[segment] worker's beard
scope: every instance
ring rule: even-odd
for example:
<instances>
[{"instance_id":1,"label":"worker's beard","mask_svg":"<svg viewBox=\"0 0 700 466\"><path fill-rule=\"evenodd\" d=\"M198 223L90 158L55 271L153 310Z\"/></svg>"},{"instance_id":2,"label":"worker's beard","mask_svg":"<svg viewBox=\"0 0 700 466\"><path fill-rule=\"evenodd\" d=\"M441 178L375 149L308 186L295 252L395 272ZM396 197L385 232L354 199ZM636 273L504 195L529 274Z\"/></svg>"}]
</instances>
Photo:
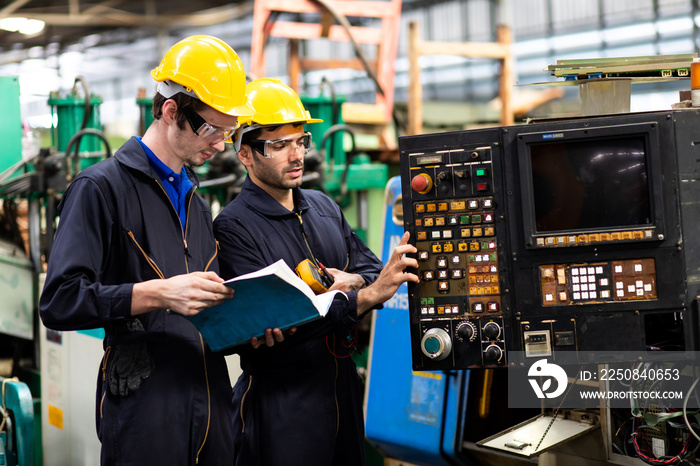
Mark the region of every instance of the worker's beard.
<instances>
[{"instance_id":1,"label":"worker's beard","mask_svg":"<svg viewBox=\"0 0 700 466\"><path fill-rule=\"evenodd\" d=\"M261 183L274 189L280 190L296 188L302 184L303 160L296 161L281 168L271 165L253 150L252 152L255 163L252 172L256 179ZM302 170L299 174L290 174L297 171Z\"/></svg>"}]
</instances>

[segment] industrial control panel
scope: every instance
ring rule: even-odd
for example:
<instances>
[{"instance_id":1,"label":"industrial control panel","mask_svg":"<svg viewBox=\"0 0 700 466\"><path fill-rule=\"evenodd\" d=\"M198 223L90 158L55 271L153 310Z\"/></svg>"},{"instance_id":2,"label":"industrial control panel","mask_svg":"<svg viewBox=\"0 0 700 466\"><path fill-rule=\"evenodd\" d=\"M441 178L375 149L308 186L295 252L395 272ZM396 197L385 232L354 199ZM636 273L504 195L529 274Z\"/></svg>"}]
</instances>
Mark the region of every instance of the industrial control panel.
<instances>
[{"instance_id":1,"label":"industrial control panel","mask_svg":"<svg viewBox=\"0 0 700 466\"><path fill-rule=\"evenodd\" d=\"M403 188L410 190L410 205L404 205L404 216L410 210L412 240L417 248L418 272L421 281L415 291L418 296L411 310L416 316L418 347L423 356L429 358L436 369L460 366L504 365L506 361L504 321L504 303L502 284L508 282L503 277L506 262L503 195L499 181L501 176L501 159L497 131L464 133L467 138L458 147L420 151L408 151L404 156L409 175Z\"/></svg>"},{"instance_id":2,"label":"industrial control panel","mask_svg":"<svg viewBox=\"0 0 700 466\"><path fill-rule=\"evenodd\" d=\"M692 350L696 348L699 243L700 204L700 151L694 142L700 140L700 112L694 109L536 122L532 124L403 137L399 141L405 229L411 233L411 242L416 246L420 283L408 286L413 369L424 370L507 366L524 362L522 358L553 357L564 352L590 353L615 351Z\"/></svg>"}]
</instances>

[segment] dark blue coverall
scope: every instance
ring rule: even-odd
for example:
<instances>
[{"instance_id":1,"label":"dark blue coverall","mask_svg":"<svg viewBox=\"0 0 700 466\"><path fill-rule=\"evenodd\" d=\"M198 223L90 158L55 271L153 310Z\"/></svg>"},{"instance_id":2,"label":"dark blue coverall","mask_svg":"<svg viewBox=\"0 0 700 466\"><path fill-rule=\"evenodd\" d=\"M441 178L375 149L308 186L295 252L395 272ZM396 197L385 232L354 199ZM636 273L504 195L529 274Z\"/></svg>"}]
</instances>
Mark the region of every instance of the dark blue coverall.
<instances>
[{"instance_id":1,"label":"dark blue coverall","mask_svg":"<svg viewBox=\"0 0 700 466\"><path fill-rule=\"evenodd\" d=\"M233 461L231 384L223 355L211 352L194 326L182 316L163 309L132 318L130 314L133 283L197 271L218 271L217 247L213 236L210 207L192 188L188 194L185 233L177 214L138 140L132 138L110 158L83 170L70 185L59 206L60 218L40 304L40 316L47 327L59 330L75 330L105 327L104 354L98 377L96 412L97 431L102 444L102 465L231 465ZM195 174L188 168L188 173L194 185L198 185Z\"/></svg>"},{"instance_id":2,"label":"dark blue coverall","mask_svg":"<svg viewBox=\"0 0 700 466\"><path fill-rule=\"evenodd\" d=\"M234 388L234 404L237 411L234 419L236 466L274 465L298 466L364 465L364 428L362 408L362 384L350 354L356 311L357 291L347 293L349 301L336 298L326 318L299 327L297 332L271 347L263 346L254 350L249 344L239 347L243 372ZM292 270L312 253L324 266L362 275L368 285L376 280L383 264L353 232L336 203L320 191L293 189L295 213L286 209L247 178L240 194L215 218L214 231L220 246L220 263L223 279L255 271L282 258ZM262 307L265 297L261 296Z\"/></svg>"}]
</instances>

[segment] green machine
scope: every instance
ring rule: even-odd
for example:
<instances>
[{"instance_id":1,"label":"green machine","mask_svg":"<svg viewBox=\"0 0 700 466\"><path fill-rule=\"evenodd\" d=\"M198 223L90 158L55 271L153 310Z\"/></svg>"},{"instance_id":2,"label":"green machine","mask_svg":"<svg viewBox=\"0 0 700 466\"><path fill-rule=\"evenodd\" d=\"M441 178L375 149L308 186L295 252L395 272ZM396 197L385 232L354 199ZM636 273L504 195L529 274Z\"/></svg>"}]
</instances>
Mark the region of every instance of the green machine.
<instances>
[{"instance_id":1,"label":"green machine","mask_svg":"<svg viewBox=\"0 0 700 466\"><path fill-rule=\"evenodd\" d=\"M324 122L307 125L307 130L312 133L312 137L322 158L322 188L342 207L349 222L360 238L379 256L381 247L381 229L370 229L369 225L382 226L384 190L388 181L388 165L381 163L372 162L369 155L357 150L355 130L343 122L341 108L346 99L341 96L336 96L331 87L331 96L301 97L304 106L314 118L320 118ZM329 82L324 79L321 90Z\"/></svg>"},{"instance_id":2,"label":"green machine","mask_svg":"<svg viewBox=\"0 0 700 466\"><path fill-rule=\"evenodd\" d=\"M57 91L51 93L48 101L55 124L52 128L51 135L52 146L59 152L74 160L72 164L67 164L69 176L74 176L81 170L104 158L103 143L107 149L107 156L110 156L109 145L102 131L99 106L103 102L100 97L89 92L86 81L80 76L76 78L74 87L70 92L64 95ZM78 83L82 84L84 95L80 97L77 87Z\"/></svg>"}]
</instances>

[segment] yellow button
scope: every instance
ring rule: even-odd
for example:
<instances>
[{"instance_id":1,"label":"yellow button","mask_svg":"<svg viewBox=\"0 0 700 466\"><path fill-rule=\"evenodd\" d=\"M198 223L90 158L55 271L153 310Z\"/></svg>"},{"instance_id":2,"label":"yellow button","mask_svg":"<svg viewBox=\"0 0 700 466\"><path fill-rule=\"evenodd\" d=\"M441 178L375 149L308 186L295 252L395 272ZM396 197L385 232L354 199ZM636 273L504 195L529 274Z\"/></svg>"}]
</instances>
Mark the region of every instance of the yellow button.
<instances>
[{"instance_id":1,"label":"yellow button","mask_svg":"<svg viewBox=\"0 0 700 466\"><path fill-rule=\"evenodd\" d=\"M590 234L589 237L589 241L592 242L597 242L601 240L599 234Z\"/></svg>"},{"instance_id":2,"label":"yellow button","mask_svg":"<svg viewBox=\"0 0 700 466\"><path fill-rule=\"evenodd\" d=\"M626 240L630 240L633 239L633 232L629 231L624 231L626 232L622 232L622 239Z\"/></svg>"},{"instance_id":3,"label":"yellow button","mask_svg":"<svg viewBox=\"0 0 700 466\"><path fill-rule=\"evenodd\" d=\"M438 226L444 226L445 224L445 218L443 217L436 217L435 220L435 225Z\"/></svg>"},{"instance_id":4,"label":"yellow button","mask_svg":"<svg viewBox=\"0 0 700 466\"><path fill-rule=\"evenodd\" d=\"M436 210L436 204L432 203L430 203L426 205L427 212L435 212Z\"/></svg>"},{"instance_id":5,"label":"yellow button","mask_svg":"<svg viewBox=\"0 0 700 466\"><path fill-rule=\"evenodd\" d=\"M478 242L473 242L469 243L469 250L472 251L479 251L480 249L480 243Z\"/></svg>"},{"instance_id":6,"label":"yellow button","mask_svg":"<svg viewBox=\"0 0 700 466\"><path fill-rule=\"evenodd\" d=\"M458 251L463 252L468 250L468 244L465 242L461 242L459 243L458 244Z\"/></svg>"},{"instance_id":7,"label":"yellow button","mask_svg":"<svg viewBox=\"0 0 700 466\"><path fill-rule=\"evenodd\" d=\"M464 201L454 201L450 203L450 209L453 211L465 210L466 209L466 205Z\"/></svg>"},{"instance_id":8,"label":"yellow button","mask_svg":"<svg viewBox=\"0 0 700 466\"><path fill-rule=\"evenodd\" d=\"M423 221L425 227L432 227L434 224L434 218L430 217L428 217L424 219L424 223Z\"/></svg>"},{"instance_id":9,"label":"yellow button","mask_svg":"<svg viewBox=\"0 0 700 466\"><path fill-rule=\"evenodd\" d=\"M488 227L484 229L484 235L487 236L494 236L495 234L494 228L492 227Z\"/></svg>"},{"instance_id":10,"label":"yellow button","mask_svg":"<svg viewBox=\"0 0 700 466\"><path fill-rule=\"evenodd\" d=\"M479 237L483 236L483 229L481 228L473 228L472 233L473 236L475 237Z\"/></svg>"},{"instance_id":11,"label":"yellow button","mask_svg":"<svg viewBox=\"0 0 700 466\"><path fill-rule=\"evenodd\" d=\"M425 211L425 204L416 204L415 207L415 212L418 213L424 213Z\"/></svg>"},{"instance_id":12,"label":"yellow button","mask_svg":"<svg viewBox=\"0 0 700 466\"><path fill-rule=\"evenodd\" d=\"M468 228L462 228L460 231L461 236L462 238L471 237L471 230Z\"/></svg>"},{"instance_id":13,"label":"yellow button","mask_svg":"<svg viewBox=\"0 0 700 466\"><path fill-rule=\"evenodd\" d=\"M432 252L434 253L438 253L442 252L442 246L439 244L432 244L431 247Z\"/></svg>"},{"instance_id":14,"label":"yellow button","mask_svg":"<svg viewBox=\"0 0 700 466\"><path fill-rule=\"evenodd\" d=\"M453 252L454 248L452 243L445 243L443 246L443 251L446 252Z\"/></svg>"},{"instance_id":15,"label":"yellow button","mask_svg":"<svg viewBox=\"0 0 700 466\"><path fill-rule=\"evenodd\" d=\"M442 203L438 203L438 211L448 211L448 203L446 202L440 202Z\"/></svg>"},{"instance_id":16,"label":"yellow button","mask_svg":"<svg viewBox=\"0 0 700 466\"><path fill-rule=\"evenodd\" d=\"M427 232L423 231L420 231L416 233L417 240L426 240L427 238Z\"/></svg>"},{"instance_id":17,"label":"yellow button","mask_svg":"<svg viewBox=\"0 0 700 466\"><path fill-rule=\"evenodd\" d=\"M584 243L588 242L588 235L578 235L578 242L580 243Z\"/></svg>"},{"instance_id":18,"label":"yellow button","mask_svg":"<svg viewBox=\"0 0 700 466\"><path fill-rule=\"evenodd\" d=\"M622 239L622 234L619 232L615 232L611 234L611 240L616 241L618 241Z\"/></svg>"},{"instance_id":19,"label":"yellow button","mask_svg":"<svg viewBox=\"0 0 700 466\"><path fill-rule=\"evenodd\" d=\"M610 241L611 238L609 233L601 233L600 236L600 241Z\"/></svg>"},{"instance_id":20,"label":"yellow button","mask_svg":"<svg viewBox=\"0 0 700 466\"><path fill-rule=\"evenodd\" d=\"M633 234L633 238L636 239L643 239L644 236L642 231L634 231Z\"/></svg>"}]
</instances>

